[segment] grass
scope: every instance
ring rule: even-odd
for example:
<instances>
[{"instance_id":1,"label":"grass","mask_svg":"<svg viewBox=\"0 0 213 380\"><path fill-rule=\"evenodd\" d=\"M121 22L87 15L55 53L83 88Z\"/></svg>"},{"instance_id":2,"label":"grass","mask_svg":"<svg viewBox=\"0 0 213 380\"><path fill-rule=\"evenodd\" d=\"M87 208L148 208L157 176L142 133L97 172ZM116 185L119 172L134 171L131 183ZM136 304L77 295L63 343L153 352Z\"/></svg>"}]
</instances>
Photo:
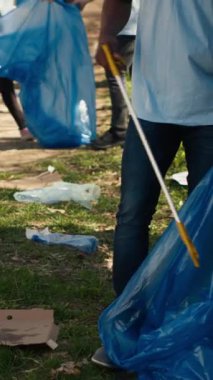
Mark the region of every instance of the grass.
<instances>
[{"instance_id":1,"label":"grass","mask_svg":"<svg viewBox=\"0 0 213 380\"><path fill-rule=\"evenodd\" d=\"M115 148L106 152L97 152L86 149L81 149L61 154L60 158L41 162L30 167L31 174L45 169L48 164L55 166L62 175L64 180L78 183L83 182L97 183L101 186L102 194L98 204L90 211L74 203L63 203L55 205L25 204L18 203L13 199L13 190L0 190L1 201L0 208L1 217L0 222L0 245L1 249L0 266L0 308L18 308L41 307L54 309L56 322L60 325L59 346L57 350L53 352L46 348L30 347L24 349L0 347L0 380L45 380L52 379L51 371L67 361L81 362L86 359L80 370L80 374L75 376L76 379L92 379L97 380L118 378L118 375L110 373L95 367L89 361L90 356L99 345L99 340L97 328L97 320L102 310L112 301L114 296L111 284L111 271L109 267L112 254L112 243L115 214L119 198L119 181L121 149ZM99 249L96 255L90 256L83 256L76 250L59 246L47 246L25 240L25 227L31 227L42 228L47 226L53 231L68 233L91 234L96 236L100 242ZM162 196L151 229L151 240L153 243L163 231L171 218L170 212ZM167 184L177 207L181 205L186 195L185 189L181 188L167 180ZM181 149L170 171L184 170L182 153ZM74 376L61 374L55 378L59 379L68 379ZM25 166L21 174L26 174L30 169ZM65 210L64 214L60 214L60 210Z\"/></svg>"},{"instance_id":2,"label":"grass","mask_svg":"<svg viewBox=\"0 0 213 380\"><path fill-rule=\"evenodd\" d=\"M122 149L118 147L102 152L85 148L61 151L57 158L48 159L30 164L23 164L18 172L0 172L0 179L13 179L28 175L36 175L45 171L48 165L54 166L65 181L76 183L97 183L101 188L101 196L99 201L92 210L88 210L77 204L71 202L52 205L30 204L24 204L16 202L13 197L14 190L0 190L0 252L0 308L21 308L41 307L54 309L56 323L60 325L60 332L58 340L59 347L54 351L44 347L32 347L18 348L0 347L0 380L51 380L58 379L95 380L124 379L122 375L106 371L91 364L90 357L100 343L98 334L97 323L100 313L114 298L111 280L112 243L116 209L119 201L120 171ZM29 241L25 238L25 227L43 228L47 226L53 232L85 234L95 235L99 240L99 249L95 255L83 256L77 250L60 246L49 246ZM183 152L181 148L167 176L166 182L176 206L180 208L186 196L186 190L171 182L169 176L175 172L185 170ZM162 195L151 228L151 245L161 235L171 218L171 213ZM71 361L79 364L79 374L69 375L54 372L62 363ZM98 130L106 128L106 124Z\"/></svg>"}]
</instances>

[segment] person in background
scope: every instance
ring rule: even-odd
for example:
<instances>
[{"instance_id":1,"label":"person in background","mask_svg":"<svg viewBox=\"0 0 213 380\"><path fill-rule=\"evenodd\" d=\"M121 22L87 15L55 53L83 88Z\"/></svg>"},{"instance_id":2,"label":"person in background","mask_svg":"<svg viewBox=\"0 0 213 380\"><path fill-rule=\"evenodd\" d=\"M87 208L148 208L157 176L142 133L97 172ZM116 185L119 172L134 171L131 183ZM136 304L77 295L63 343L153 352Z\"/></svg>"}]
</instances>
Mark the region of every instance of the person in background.
<instances>
[{"instance_id":1,"label":"person in background","mask_svg":"<svg viewBox=\"0 0 213 380\"><path fill-rule=\"evenodd\" d=\"M108 85L111 103L111 124L110 129L92 143L93 148L98 149L106 149L118 145L123 146L129 119L129 112L116 80L109 69L105 67L105 73ZM124 84L126 85L126 80L128 72L131 77L131 69L133 57L138 13L139 5L139 0L133 0L130 17L127 23L122 30L118 33L116 51L122 59L125 65L120 69L120 74Z\"/></svg>"},{"instance_id":2,"label":"person in background","mask_svg":"<svg viewBox=\"0 0 213 380\"><path fill-rule=\"evenodd\" d=\"M132 97L133 107L151 148L162 175L165 176L167 171L176 155L181 143L184 147L188 172L188 190L190 194L207 172L213 165L213 87L212 0L171 1L165 0L141 0L140 4L133 64L132 87ZM147 256L149 247L149 227L158 202L160 191L160 186L148 158L132 120L130 119L123 151L121 181L121 197L118 212L114 240L113 271L113 283L116 296L120 295L130 279L140 266ZM115 57L117 57L116 45L117 35L128 19L131 9L132 0L104 0L102 12L102 19L97 57L97 61L104 67L108 67L101 45L108 43ZM91 358L94 363L107 367L115 367L113 363L109 360L102 346Z\"/></svg>"}]
</instances>

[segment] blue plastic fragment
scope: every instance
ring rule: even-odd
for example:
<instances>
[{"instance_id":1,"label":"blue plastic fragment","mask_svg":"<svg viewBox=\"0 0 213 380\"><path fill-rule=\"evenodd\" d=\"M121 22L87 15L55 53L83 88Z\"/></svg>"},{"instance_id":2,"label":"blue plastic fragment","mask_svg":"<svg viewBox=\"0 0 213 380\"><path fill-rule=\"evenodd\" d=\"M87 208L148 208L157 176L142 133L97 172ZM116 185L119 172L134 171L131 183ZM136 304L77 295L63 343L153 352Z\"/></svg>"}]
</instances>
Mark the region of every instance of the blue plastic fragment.
<instances>
[{"instance_id":1,"label":"blue plastic fragment","mask_svg":"<svg viewBox=\"0 0 213 380\"><path fill-rule=\"evenodd\" d=\"M49 229L44 229L43 231L26 229L28 230L26 234L27 238L32 240L33 241L45 244L53 245L55 244L60 245L64 245L72 247L77 249L87 254L94 254L97 249L98 245L98 241L96 237L95 236L85 235L71 235L59 233L52 233L47 230Z\"/></svg>"}]
</instances>

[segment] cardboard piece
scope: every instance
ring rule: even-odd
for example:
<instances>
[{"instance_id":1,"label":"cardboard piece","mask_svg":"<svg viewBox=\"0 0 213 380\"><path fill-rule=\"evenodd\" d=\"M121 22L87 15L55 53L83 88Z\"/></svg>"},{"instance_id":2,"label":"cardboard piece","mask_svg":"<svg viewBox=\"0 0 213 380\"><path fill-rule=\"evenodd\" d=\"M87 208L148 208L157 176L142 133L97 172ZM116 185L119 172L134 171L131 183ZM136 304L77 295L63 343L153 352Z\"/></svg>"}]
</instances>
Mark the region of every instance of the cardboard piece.
<instances>
[{"instance_id":1,"label":"cardboard piece","mask_svg":"<svg viewBox=\"0 0 213 380\"><path fill-rule=\"evenodd\" d=\"M41 188L45 187L54 183L62 180L61 176L56 172L53 173L45 172L35 177L25 177L20 179L12 180L1 180L0 183L0 188L8 189L12 189L27 190Z\"/></svg>"},{"instance_id":2,"label":"cardboard piece","mask_svg":"<svg viewBox=\"0 0 213 380\"><path fill-rule=\"evenodd\" d=\"M36 308L35 309L21 310L4 309L0 310L0 345L12 346L31 345L40 345L44 344L48 345L51 349L55 349L58 345L57 345L56 341L58 334L59 328L54 323L53 310L47 310Z\"/></svg>"}]
</instances>

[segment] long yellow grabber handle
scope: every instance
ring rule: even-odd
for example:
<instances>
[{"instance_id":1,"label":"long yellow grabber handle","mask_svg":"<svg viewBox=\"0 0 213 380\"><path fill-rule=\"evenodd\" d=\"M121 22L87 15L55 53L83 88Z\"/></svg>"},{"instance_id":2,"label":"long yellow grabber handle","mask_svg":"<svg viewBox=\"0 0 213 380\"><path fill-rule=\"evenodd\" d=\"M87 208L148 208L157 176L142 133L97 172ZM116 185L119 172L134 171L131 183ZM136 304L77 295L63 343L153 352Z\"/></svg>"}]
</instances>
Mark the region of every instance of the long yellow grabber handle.
<instances>
[{"instance_id":1,"label":"long yellow grabber handle","mask_svg":"<svg viewBox=\"0 0 213 380\"><path fill-rule=\"evenodd\" d=\"M190 238L184 225L181 221L175 208L174 204L168 191L162 176L155 159L149 145L145 135L138 120L125 88L121 79L120 74L107 44L103 44L102 47L106 57L109 66L111 71L115 78L123 96L128 108L130 114L134 123L143 145L158 180L162 190L164 193L174 218L181 238L187 248L195 267L199 267L199 255L193 243Z\"/></svg>"}]
</instances>

